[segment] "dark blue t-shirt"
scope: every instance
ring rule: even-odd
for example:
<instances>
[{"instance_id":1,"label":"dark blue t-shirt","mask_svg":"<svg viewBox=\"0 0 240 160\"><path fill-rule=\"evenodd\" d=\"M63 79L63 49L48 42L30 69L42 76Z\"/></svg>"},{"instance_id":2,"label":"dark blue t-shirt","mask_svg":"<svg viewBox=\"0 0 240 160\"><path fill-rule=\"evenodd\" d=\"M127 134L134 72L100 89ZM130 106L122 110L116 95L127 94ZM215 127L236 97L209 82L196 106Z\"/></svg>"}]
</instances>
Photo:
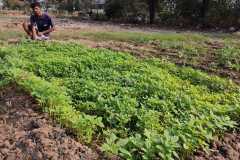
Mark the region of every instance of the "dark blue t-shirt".
<instances>
[{"instance_id":1,"label":"dark blue t-shirt","mask_svg":"<svg viewBox=\"0 0 240 160\"><path fill-rule=\"evenodd\" d=\"M36 15L31 15L30 20L30 22L32 26L36 25L39 32L42 32L47 30L51 28L49 27L53 27L53 22L51 18L51 17L44 13L41 17L35 16Z\"/></svg>"}]
</instances>

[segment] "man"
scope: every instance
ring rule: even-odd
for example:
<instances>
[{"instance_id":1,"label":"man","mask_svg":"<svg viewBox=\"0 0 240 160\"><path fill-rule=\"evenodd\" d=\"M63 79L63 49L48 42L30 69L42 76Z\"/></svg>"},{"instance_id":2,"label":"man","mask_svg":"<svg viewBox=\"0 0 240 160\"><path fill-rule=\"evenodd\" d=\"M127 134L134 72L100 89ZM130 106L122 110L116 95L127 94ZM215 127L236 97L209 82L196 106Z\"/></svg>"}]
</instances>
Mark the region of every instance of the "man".
<instances>
[{"instance_id":1,"label":"man","mask_svg":"<svg viewBox=\"0 0 240 160\"><path fill-rule=\"evenodd\" d=\"M31 4L31 7L33 11L33 15L31 15L30 20L30 24L26 22L23 23L23 27L25 31L32 40L45 40L49 39L49 34L55 30L55 27L51 18L51 17L47 15L48 14L42 12L40 3L38 2L36 2Z\"/></svg>"}]
</instances>

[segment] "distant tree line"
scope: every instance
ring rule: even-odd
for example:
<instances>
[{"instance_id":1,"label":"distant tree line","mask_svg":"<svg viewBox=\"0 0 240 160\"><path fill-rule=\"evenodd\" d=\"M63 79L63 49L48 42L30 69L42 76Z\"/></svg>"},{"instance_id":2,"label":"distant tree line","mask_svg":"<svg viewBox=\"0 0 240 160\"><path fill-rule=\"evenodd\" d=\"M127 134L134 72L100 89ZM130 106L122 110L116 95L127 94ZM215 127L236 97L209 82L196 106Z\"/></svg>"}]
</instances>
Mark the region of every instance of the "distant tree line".
<instances>
[{"instance_id":1,"label":"distant tree line","mask_svg":"<svg viewBox=\"0 0 240 160\"><path fill-rule=\"evenodd\" d=\"M106 20L112 20L122 22L145 23L170 25L179 26L189 26L210 27L229 27L231 26L238 27L240 23L240 0L106 0L103 8L104 12L104 16ZM77 11L91 12L91 9L96 8L95 4L96 0L45 0L49 6L54 5L56 10L72 12ZM3 0L6 6L13 9L21 8L25 5L18 0Z\"/></svg>"},{"instance_id":2,"label":"distant tree line","mask_svg":"<svg viewBox=\"0 0 240 160\"><path fill-rule=\"evenodd\" d=\"M19 10L25 8L26 3L22 2L24 1L16 0L2 0L3 5L3 9L4 8L15 10Z\"/></svg>"},{"instance_id":3,"label":"distant tree line","mask_svg":"<svg viewBox=\"0 0 240 160\"><path fill-rule=\"evenodd\" d=\"M239 26L240 22L240 0L130 0L107 0L105 7L106 14L109 19L122 19L133 21L139 21L145 23L154 23L170 25L186 26L187 25L193 26L194 25L201 27L213 27L217 26L220 27Z\"/></svg>"}]
</instances>

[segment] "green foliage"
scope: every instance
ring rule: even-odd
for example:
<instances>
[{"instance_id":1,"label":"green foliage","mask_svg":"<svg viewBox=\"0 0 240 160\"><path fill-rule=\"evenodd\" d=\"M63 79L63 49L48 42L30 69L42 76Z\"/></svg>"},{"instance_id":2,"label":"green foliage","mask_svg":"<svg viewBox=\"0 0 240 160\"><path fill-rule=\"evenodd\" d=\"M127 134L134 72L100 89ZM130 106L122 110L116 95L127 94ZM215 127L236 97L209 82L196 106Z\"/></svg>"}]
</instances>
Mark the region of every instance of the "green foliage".
<instances>
[{"instance_id":1,"label":"green foliage","mask_svg":"<svg viewBox=\"0 0 240 160\"><path fill-rule=\"evenodd\" d=\"M219 65L225 67L239 71L240 71L240 49L238 48L236 48L232 46L228 46L223 48L219 50L218 49L217 56L217 57Z\"/></svg>"},{"instance_id":2,"label":"green foliage","mask_svg":"<svg viewBox=\"0 0 240 160\"><path fill-rule=\"evenodd\" d=\"M172 160L190 153L199 147L206 147L208 142L218 133L234 127L239 118L240 108L240 90L238 86L230 81L208 75L190 68L183 68L177 67L169 62L152 59L148 60L139 60L127 54L101 49L90 49L76 44L62 43L27 43L23 42L17 46L10 46L1 48L0 53L1 60L0 67L4 69L0 73L5 78L9 77L30 92L37 98L50 114L57 118L61 123L74 130L83 140L90 141L93 135L100 134L105 140L101 149L110 154L117 154L126 159L161 159Z\"/></svg>"},{"instance_id":3,"label":"green foliage","mask_svg":"<svg viewBox=\"0 0 240 160\"><path fill-rule=\"evenodd\" d=\"M193 41L197 42L205 40L207 40L206 36L201 35L197 34L189 34L169 33L153 33L133 32L81 32L80 35L85 36L89 38L91 38L95 40L111 40L127 42L143 43L158 42L167 44L172 43L186 42Z\"/></svg>"},{"instance_id":4,"label":"green foliage","mask_svg":"<svg viewBox=\"0 0 240 160\"><path fill-rule=\"evenodd\" d=\"M17 59L12 58L11 56L15 56L19 58L16 54L14 55L7 54L7 52L3 47L0 51L1 62L0 65L1 69L0 75L1 79L0 83L0 87L6 85L11 82L15 82L21 87L28 91L36 98L43 108L43 111L48 112L50 116L54 117L59 123L66 127L73 130L77 135L80 139L88 143L92 141L93 135L97 127L103 127L102 121L100 117L90 116L75 110L71 105L71 100L64 88L65 87L61 87L55 82L50 83L36 76L31 72L26 71L21 68L13 63L17 63ZM23 65L24 61L21 60L22 63ZM27 49L24 50L27 51Z\"/></svg>"},{"instance_id":5,"label":"green foliage","mask_svg":"<svg viewBox=\"0 0 240 160\"><path fill-rule=\"evenodd\" d=\"M4 29L6 30L0 30L1 37L0 38L0 42L3 41L8 41L6 40L22 37L20 38L24 37L24 34L21 32L8 29Z\"/></svg>"},{"instance_id":6,"label":"green foliage","mask_svg":"<svg viewBox=\"0 0 240 160\"><path fill-rule=\"evenodd\" d=\"M216 26L225 27L229 27L236 26L237 28L239 14L238 9L239 11L240 2L235 0L223 0L219 1L213 0L133 0L129 1L125 0L107 0L105 6L105 11L108 17L124 21L133 22L139 22L146 23L149 19L150 15L149 10L151 7L152 2L155 9L156 17L156 22L167 25L182 26L196 25L204 27L212 27Z\"/></svg>"},{"instance_id":7,"label":"green foliage","mask_svg":"<svg viewBox=\"0 0 240 160\"><path fill-rule=\"evenodd\" d=\"M110 19L120 20L125 21L137 23L145 22L147 21L148 13L148 5L147 1L137 0L130 0L132 1L124 0L106 0L105 7L104 6L106 16Z\"/></svg>"},{"instance_id":8,"label":"green foliage","mask_svg":"<svg viewBox=\"0 0 240 160\"><path fill-rule=\"evenodd\" d=\"M233 71L239 71L239 49L237 40L235 36L226 34L217 35L211 34L203 34L203 35L196 33L181 33L165 32L159 33L129 32L93 32L95 31L83 32L76 31L74 32L68 32L53 36L57 39L71 38L75 39L82 38L86 38L91 40L100 42L105 41L127 42L131 44L129 45L124 43L120 47L118 43L113 43L113 46L110 46L113 50L117 48L122 50L126 46L128 51L135 53L136 51L141 55L146 56L153 56L163 58L168 60L177 64L192 66L199 68L205 69L211 72L221 73L222 70L227 68ZM139 50L133 51L138 46L142 46ZM149 50L148 48L149 46L154 49ZM225 46L225 47L221 49L221 46ZM109 47L107 44L105 47Z\"/></svg>"},{"instance_id":9,"label":"green foliage","mask_svg":"<svg viewBox=\"0 0 240 160\"><path fill-rule=\"evenodd\" d=\"M5 7L9 9L15 10L18 9L18 10L22 8L26 7L26 5L23 1L13 0L3 0L0 2L3 2L4 6Z\"/></svg>"},{"instance_id":10,"label":"green foliage","mask_svg":"<svg viewBox=\"0 0 240 160\"><path fill-rule=\"evenodd\" d=\"M109 18L116 18L123 17L124 15L124 6L126 6L125 3L125 1L113 0L107 0L106 3L105 9L106 15Z\"/></svg>"}]
</instances>

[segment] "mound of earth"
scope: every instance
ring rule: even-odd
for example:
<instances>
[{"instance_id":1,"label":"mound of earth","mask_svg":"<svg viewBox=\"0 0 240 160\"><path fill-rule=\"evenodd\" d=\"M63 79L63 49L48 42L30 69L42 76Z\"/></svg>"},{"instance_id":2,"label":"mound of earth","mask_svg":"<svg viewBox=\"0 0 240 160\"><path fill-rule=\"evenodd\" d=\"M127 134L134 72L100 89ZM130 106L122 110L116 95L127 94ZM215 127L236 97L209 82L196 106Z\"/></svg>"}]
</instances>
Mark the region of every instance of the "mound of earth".
<instances>
[{"instance_id":1,"label":"mound of earth","mask_svg":"<svg viewBox=\"0 0 240 160\"><path fill-rule=\"evenodd\" d=\"M25 160L29 159L34 160L49 160L47 159L56 160L88 160L99 159L98 154L87 147L81 144L75 140L72 136L68 135L66 131L56 124L49 118L47 114L41 113L41 108L33 98L22 90L14 86L10 86L1 91L0 92L0 160Z\"/></svg>"},{"instance_id":2,"label":"mound of earth","mask_svg":"<svg viewBox=\"0 0 240 160\"><path fill-rule=\"evenodd\" d=\"M195 155L194 160L240 160L240 134L234 133L227 133L229 134L225 134L222 139L217 139L214 141L212 143L210 147L210 152L208 153L206 153L202 151L198 151Z\"/></svg>"}]
</instances>

